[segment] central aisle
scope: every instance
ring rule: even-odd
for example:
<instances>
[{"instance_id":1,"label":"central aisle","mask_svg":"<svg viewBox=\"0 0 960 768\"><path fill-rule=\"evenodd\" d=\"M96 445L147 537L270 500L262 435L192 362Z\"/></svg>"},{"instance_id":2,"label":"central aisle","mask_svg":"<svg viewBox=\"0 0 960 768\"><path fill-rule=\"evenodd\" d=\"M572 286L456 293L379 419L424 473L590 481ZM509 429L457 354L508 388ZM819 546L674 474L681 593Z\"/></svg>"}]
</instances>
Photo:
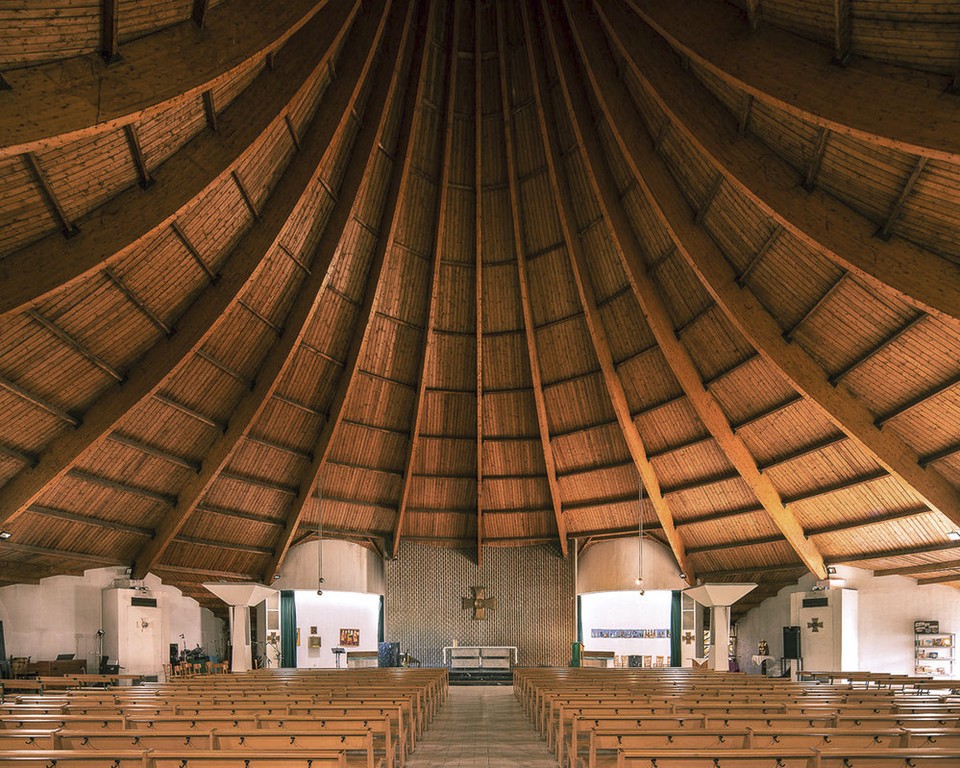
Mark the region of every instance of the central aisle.
<instances>
[{"instance_id":1,"label":"central aisle","mask_svg":"<svg viewBox=\"0 0 960 768\"><path fill-rule=\"evenodd\" d=\"M434 722L429 726L423 739L418 741L416 752L407 760L407 768L483 768L487 766L511 768L556 768L557 764L524 715L510 686L455 686L450 688L448 699Z\"/></svg>"}]
</instances>

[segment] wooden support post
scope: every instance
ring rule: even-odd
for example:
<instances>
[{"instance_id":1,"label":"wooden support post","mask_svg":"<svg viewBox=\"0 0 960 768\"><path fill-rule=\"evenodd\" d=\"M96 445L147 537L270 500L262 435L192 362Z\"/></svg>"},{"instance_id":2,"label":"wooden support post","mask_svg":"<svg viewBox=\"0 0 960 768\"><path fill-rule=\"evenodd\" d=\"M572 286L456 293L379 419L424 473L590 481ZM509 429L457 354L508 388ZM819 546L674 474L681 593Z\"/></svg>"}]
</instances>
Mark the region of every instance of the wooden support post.
<instances>
[{"instance_id":1,"label":"wooden support post","mask_svg":"<svg viewBox=\"0 0 960 768\"><path fill-rule=\"evenodd\" d=\"M926 166L928 159L926 156L919 156L915 165L910 175L906 181L898 197L885 222L876 234L880 238L885 241L889 241L892 236L892 229L900 215L908 197L912 192L917 181Z\"/></svg>"},{"instance_id":2,"label":"wooden support post","mask_svg":"<svg viewBox=\"0 0 960 768\"><path fill-rule=\"evenodd\" d=\"M821 127L819 131L817 141L814 148L814 151L808 163L802 186L810 193L816 188L816 182L826 148L829 136L829 132L825 127Z\"/></svg>"},{"instance_id":3,"label":"wooden support post","mask_svg":"<svg viewBox=\"0 0 960 768\"><path fill-rule=\"evenodd\" d=\"M834 32L834 57L833 62L839 66L847 66L850 60L852 43L851 0L833 0Z\"/></svg>"},{"instance_id":4,"label":"wooden support post","mask_svg":"<svg viewBox=\"0 0 960 768\"><path fill-rule=\"evenodd\" d=\"M120 0L101 0L101 28L99 53L107 65L120 61L118 37L118 13Z\"/></svg>"},{"instance_id":5,"label":"wooden support post","mask_svg":"<svg viewBox=\"0 0 960 768\"><path fill-rule=\"evenodd\" d=\"M193 0L192 18L197 27L203 29L205 20L209 5L209 0Z\"/></svg>"},{"instance_id":6,"label":"wooden support post","mask_svg":"<svg viewBox=\"0 0 960 768\"><path fill-rule=\"evenodd\" d=\"M52 187L50 180L42 166L38 157L32 152L27 152L24 156L44 194L54 211L62 226L62 234L69 239L80 233L79 229L71 220L62 206Z\"/></svg>"},{"instance_id":7,"label":"wooden support post","mask_svg":"<svg viewBox=\"0 0 960 768\"><path fill-rule=\"evenodd\" d=\"M140 187L145 190L152 186L155 183L148 170L142 150L137 129L134 123L124 124L124 131L138 175Z\"/></svg>"}]
</instances>

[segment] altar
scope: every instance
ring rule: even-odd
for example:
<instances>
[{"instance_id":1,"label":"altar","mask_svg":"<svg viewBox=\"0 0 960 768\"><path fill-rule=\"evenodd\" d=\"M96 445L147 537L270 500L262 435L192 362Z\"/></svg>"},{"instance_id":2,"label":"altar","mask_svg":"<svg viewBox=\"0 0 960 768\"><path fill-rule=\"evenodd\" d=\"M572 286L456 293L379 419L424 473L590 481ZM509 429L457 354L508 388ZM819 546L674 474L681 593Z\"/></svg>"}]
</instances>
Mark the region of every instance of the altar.
<instances>
[{"instance_id":1,"label":"altar","mask_svg":"<svg viewBox=\"0 0 960 768\"><path fill-rule=\"evenodd\" d=\"M505 670L516 664L518 659L518 648L514 646L449 646L443 648L444 665L452 669L471 670Z\"/></svg>"}]
</instances>

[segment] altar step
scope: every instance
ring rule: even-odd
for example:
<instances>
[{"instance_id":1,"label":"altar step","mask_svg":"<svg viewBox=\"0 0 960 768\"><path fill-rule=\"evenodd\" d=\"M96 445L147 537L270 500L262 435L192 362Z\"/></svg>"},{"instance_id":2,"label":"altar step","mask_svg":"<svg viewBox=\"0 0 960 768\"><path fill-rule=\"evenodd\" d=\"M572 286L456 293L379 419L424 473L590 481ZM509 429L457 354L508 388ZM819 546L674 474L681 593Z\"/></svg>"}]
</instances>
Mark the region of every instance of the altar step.
<instances>
[{"instance_id":1,"label":"altar step","mask_svg":"<svg viewBox=\"0 0 960 768\"><path fill-rule=\"evenodd\" d=\"M508 669L449 669L449 685L469 686L474 685L512 685L513 680L512 671Z\"/></svg>"}]
</instances>

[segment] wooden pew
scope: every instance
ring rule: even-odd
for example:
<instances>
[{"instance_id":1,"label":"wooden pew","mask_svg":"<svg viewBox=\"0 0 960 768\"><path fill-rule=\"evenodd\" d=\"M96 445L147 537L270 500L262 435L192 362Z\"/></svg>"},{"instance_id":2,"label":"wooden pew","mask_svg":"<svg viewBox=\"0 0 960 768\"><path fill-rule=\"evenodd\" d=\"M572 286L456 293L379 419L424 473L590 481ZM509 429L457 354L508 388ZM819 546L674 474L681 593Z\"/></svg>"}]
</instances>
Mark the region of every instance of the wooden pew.
<instances>
[{"instance_id":1,"label":"wooden pew","mask_svg":"<svg viewBox=\"0 0 960 768\"><path fill-rule=\"evenodd\" d=\"M99 753L95 750L7 751L0 752L0 766L47 766L54 765L58 768L346 768L346 760L343 751L315 750L302 749L294 751L268 751L232 750L208 751L203 750L179 751L160 751L142 750Z\"/></svg>"},{"instance_id":2,"label":"wooden pew","mask_svg":"<svg viewBox=\"0 0 960 768\"><path fill-rule=\"evenodd\" d=\"M775 750L727 750L721 753L690 750L665 751L661 750L621 750L618 755L617 768L909 768L955 768L960 757L960 752L952 750L920 749L893 749L883 750L831 749L784 749Z\"/></svg>"}]
</instances>

